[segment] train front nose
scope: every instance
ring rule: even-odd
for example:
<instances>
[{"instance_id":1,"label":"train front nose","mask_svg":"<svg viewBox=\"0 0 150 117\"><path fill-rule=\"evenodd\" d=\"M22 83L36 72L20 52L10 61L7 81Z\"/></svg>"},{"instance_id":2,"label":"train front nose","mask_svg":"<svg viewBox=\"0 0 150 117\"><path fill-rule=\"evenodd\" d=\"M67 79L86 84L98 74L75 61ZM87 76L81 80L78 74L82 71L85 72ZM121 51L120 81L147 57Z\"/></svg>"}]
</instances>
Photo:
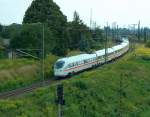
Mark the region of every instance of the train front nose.
<instances>
[{"instance_id":1,"label":"train front nose","mask_svg":"<svg viewBox=\"0 0 150 117\"><path fill-rule=\"evenodd\" d=\"M57 77L62 77L66 76L65 71L64 73L64 68L65 62L61 60L59 61L57 61L54 67L54 75Z\"/></svg>"},{"instance_id":2,"label":"train front nose","mask_svg":"<svg viewBox=\"0 0 150 117\"><path fill-rule=\"evenodd\" d=\"M54 75L60 77L58 76L63 76L63 70L61 69L55 69L54 71Z\"/></svg>"}]
</instances>

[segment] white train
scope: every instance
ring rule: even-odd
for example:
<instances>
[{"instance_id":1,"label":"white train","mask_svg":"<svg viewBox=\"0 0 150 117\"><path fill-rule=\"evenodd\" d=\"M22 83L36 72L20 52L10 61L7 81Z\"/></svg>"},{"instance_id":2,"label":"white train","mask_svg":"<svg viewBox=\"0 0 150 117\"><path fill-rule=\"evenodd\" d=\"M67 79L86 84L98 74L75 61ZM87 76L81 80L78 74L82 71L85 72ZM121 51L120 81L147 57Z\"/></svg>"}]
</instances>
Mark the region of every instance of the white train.
<instances>
[{"instance_id":1,"label":"white train","mask_svg":"<svg viewBox=\"0 0 150 117\"><path fill-rule=\"evenodd\" d=\"M92 54L82 54L70 57L63 58L58 60L57 61L54 66L54 75L57 77L63 77L74 74L75 73L91 68L99 65L105 63L106 60L108 61L107 62L112 60L118 57L119 57L125 53L129 50L129 42L127 38L122 38L122 42L118 45L111 48L108 48L107 51L107 59L105 60L105 49L100 50L96 51Z\"/></svg>"}]
</instances>

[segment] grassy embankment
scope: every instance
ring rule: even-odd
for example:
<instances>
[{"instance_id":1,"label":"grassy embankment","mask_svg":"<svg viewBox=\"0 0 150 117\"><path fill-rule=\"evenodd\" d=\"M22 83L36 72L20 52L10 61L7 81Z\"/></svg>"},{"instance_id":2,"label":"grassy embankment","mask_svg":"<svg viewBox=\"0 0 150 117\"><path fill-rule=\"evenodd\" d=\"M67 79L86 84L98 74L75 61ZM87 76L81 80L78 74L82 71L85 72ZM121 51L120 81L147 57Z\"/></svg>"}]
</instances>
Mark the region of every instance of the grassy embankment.
<instances>
[{"instance_id":1,"label":"grassy embankment","mask_svg":"<svg viewBox=\"0 0 150 117\"><path fill-rule=\"evenodd\" d=\"M112 64L106 65L97 69L85 72L78 75L71 79L62 82L64 85L64 89L66 104L64 107L64 117L105 117L103 116L110 117L115 117L119 116L119 112L121 112L123 117L150 117L150 58L149 60L150 54L150 49L149 49L142 46L137 48L135 52L129 53L124 57L116 62ZM56 85L52 85L52 86L40 89L30 94L25 95L27 96L16 98L18 99L2 100L0 102L0 113L1 117L56 117L57 109L55 102L55 93ZM120 81L123 81L122 90L120 90ZM122 97L120 102L119 97Z\"/></svg>"},{"instance_id":2,"label":"grassy embankment","mask_svg":"<svg viewBox=\"0 0 150 117\"><path fill-rule=\"evenodd\" d=\"M18 59L14 60L4 59L2 60L1 58L0 63L0 92L7 91L7 90L11 90L25 86L32 84L34 82L42 80L41 69L41 65L39 61L27 59ZM53 71L52 67L54 62L56 61L57 57L51 55L47 57L45 61L45 70L46 78L51 78L53 75ZM50 77L47 77L48 76Z\"/></svg>"}]
</instances>

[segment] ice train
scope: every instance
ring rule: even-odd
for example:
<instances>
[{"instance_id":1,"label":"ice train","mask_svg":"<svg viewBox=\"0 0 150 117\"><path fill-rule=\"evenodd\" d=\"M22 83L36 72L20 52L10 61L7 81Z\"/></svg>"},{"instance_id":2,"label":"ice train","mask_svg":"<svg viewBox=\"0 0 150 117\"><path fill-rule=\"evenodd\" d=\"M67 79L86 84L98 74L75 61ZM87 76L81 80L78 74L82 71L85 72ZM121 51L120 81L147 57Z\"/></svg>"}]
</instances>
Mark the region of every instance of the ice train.
<instances>
[{"instance_id":1,"label":"ice train","mask_svg":"<svg viewBox=\"0 0 150 117\"><path fill-rule=\"evenodd\" d=\"M120 44L115 46L111 48L107 48L107 53L105 57L105 49L100 50L96 51L92 54L82 54L70 57L63 58L58 60L57 61L54 66L54 75L57 77L65 77L87 69L92 68L99 65L103 64L107 61L108 62L119 57L125 53L129 50L129 42L127 38L122 38L122 40Z\"/></svg>"}]
</instances>

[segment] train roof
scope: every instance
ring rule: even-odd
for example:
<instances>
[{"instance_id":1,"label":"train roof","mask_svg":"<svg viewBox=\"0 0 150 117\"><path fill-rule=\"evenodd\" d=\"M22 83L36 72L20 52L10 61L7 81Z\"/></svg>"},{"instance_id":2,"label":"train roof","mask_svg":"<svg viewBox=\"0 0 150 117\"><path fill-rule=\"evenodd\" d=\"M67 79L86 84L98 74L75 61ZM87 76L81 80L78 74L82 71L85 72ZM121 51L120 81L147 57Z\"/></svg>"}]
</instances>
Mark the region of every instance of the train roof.
<instances>
[{"instance_id":1,"label":"train roof","mask_svg":"<svg viewBox=\"0 0 150 117\"><path fill-rule=\"evenodd\" d=\"M92 54L82 54L74 56L68 57L63 58L58 60L59 61L64 61L68 63L76 62L79 61L87 59L93 58L97 56L101 56L105 55L105 49L103 49L101 50L96 51ZM129 44L129 41L125 38L121 39L124 41L120 44L111 48L108 48L107 50L108 54L118 50L121 49Z\"/></svg>"},{"instance_id":2,"label":"train roof","mask_svg":"<svg viewBox=\"0 0 150 117\"><path fill-rule=\"evenodd\" d=\"M128 45L130 43L128 41L124 39L122 43L119 45L115 46L111 48L108 48L107 50L108 54L120 49L121 49ZM105 55L105 49L101 49L103 50L99 50L95 52L98 56L102 56Z\"/></svg>"},{"instance_id":3,"label":"train roof","mask_svg":"<svg viewBox=\"0 0 150 117\"><path fill-rule=\"evenodd\" d=\"M63 61L71 63L73 62L80 61L83 59L89 59L97 56L94 54L81 54L79 55L68 57L64 57L66 58L59 59L59 61Z\"/></svg>"}]
</instances>

